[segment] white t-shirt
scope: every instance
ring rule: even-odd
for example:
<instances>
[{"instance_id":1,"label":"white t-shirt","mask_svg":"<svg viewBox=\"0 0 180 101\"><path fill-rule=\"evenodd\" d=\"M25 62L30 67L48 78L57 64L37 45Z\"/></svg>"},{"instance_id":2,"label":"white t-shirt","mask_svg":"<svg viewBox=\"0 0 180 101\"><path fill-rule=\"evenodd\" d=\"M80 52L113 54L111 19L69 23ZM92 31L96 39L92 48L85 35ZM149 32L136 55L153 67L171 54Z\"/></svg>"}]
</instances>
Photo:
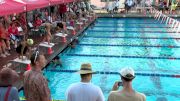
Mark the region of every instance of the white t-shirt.
<instances>
[{"instance_id":1,"label":"white t-shirt","mask_svg":"<svg viewBox=\"0 0 180 101\"><path fill-rule=\"evenodd\" d=\"M81 2L81 6L82 8L86 8L86 6L84 2Z\"/></svg>"},{"instance_id":2,"label":"white t-shirt","mask_svg":"<svg viewBox=\"0 0 180 101\"><path fill-rule=\"evenodd\" d=\"M91 83L86 83L81 82L73 84L67 89L66 93L67 99L67 101L105 101L104 98L102 91L99 87Z\"/></svg>"},{"instance_id":3,"label":"white t-shirt","mask_svg":"<svg viewBox=\"0 0 180 101\"><path fill-rule=\"evenodd\" d=\"M117 7L119 7L119 1L114 1L113 4L114 8Z\"/></svg>"},{"instance_id":4,"label":"white t-shirt","mask_svg":"<svg viewBox=\"0 0 180 101\"><path fill-rule=\"evenodd\" d=\"M119 5L119 3L121 2L117 1L115 3L115 7L119 8L120 3Z\"/></svg>"},{"instance_id":5,"label":"white t-shirt","mask_svg":"<svg viewBox=\"0 0 180 101\"><path fill-rule=\"evenodd\" d=\"M133 0L127 0L126 3L128 6L132 6L133 4Z\"/></svg>"}]
</instances>

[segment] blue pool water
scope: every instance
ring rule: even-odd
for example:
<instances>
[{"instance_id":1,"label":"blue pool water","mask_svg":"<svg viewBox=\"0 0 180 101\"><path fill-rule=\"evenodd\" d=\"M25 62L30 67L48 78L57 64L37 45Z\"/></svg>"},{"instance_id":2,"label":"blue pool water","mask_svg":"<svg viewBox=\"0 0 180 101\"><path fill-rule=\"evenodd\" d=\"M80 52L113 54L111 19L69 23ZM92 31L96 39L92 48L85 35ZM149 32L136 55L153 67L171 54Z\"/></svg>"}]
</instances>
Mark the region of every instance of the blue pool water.
<instances>
[{"instance_id":1,"label":"blue pool water","mask_svg":"<svg viewBox=\"0 0 180 101\"><path fill-rule=\"evenodd\" d=\"M177 36L172 36L173 33L169 33L165 24L162 24L153 19L137 18L100 18L96 21L94 26L90 26L84 33L84 36L80 37L80 42L74 50L69 48L59 55L63 63L63 67L58 66L54 69L50 64L45 71L44 69L44 74L49 81L49 85L53 99L65 99L65 92L68 86L73 83L80 81L80 76L75 73L65 72L61 72L61 70L78 70L81 64L88 62L92 64L93 70L98 71L112 72L116 72L125 67L131 67L135 69L136 73L153 74L161 74L175 75L180 74L180 68L179 70L180 60L180 41L176 40ZM147 97L147 101L180 101L180 78L172 77L156 76L150 75L152 76L137 75L133 82L133 87L138 91L144 93ZM93 76L92 83L99 85L102 90L105 96L106 100L111 89L115 81L120 80L119 75L113 74L95 74ZM163 33L158 32L163 30ZM52 71L55 69L56 71Z\"/></svg>"}]
</instances>

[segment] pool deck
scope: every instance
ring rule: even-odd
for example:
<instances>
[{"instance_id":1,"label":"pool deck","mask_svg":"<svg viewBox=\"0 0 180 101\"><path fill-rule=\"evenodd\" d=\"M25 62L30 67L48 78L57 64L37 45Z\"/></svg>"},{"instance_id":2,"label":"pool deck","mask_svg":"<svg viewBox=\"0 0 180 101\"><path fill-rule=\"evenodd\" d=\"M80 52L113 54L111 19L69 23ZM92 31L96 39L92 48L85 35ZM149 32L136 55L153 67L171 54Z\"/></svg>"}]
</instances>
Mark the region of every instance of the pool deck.
<instances>
[{"instance_id":1,"label":"pool deck","mask_svg":"<svg viewBox=\"0 0 180 101\"><path fill-rule=\"evenodd\" d=\"M78 36L87 28L88 28L89 25L93 22L95 22L93 21L91 22L90 22L87 24L85 26L82 30L77 30L77 34L74 35L70 34L67 36L67 42L54 42L56 43L54 47L52 48L54 52L52 52L54 53L50 55L46 54L45 55L48 61L48 63L56 56L64 50L68 45L69 44L72 42L70 41L75 39L74 38ZM141 17L150 18L154 16L150 14L145 15L136 13L124 14L115 14L101 13L96 14L99 16L97 17ZM18 57L14 49L13 51L12 49L11 54L10 56L5 58L1 58L2 61L0 63L0 71L3 67L4 66L9 62L9 60L15 59L13 58ZM23 82L23 72L20 73L20 78L15 85L18 89L22 88L23 84L22 86ZM35 37L35 39L34 39L36 43L35 47L36 46L40 43L41 38L39 41L39 37ZM180 14L176 15L171 15L171 17L175 17L180 18Z\"/></svg>"}]
</instances>

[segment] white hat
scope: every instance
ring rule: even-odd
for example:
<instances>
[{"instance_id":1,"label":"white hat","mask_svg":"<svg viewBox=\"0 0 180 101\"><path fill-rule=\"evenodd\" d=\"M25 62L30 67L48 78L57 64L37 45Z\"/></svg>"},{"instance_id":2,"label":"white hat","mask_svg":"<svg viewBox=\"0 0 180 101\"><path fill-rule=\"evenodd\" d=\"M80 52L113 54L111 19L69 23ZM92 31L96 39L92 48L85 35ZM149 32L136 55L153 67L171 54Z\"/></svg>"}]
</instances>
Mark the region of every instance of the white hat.
<instances>
[{"instance_id":1,"label":"white hat","mask_svg":"<svg viewBox=\"0 0 180 101\"><path fill-rule=\"evenodd\" d=\"M135 78L135 74L133 69L130 67L124 67L126 68L122 68L120 71L120 75L123 77L131 80Z\"/></svg>"}]
</instances>

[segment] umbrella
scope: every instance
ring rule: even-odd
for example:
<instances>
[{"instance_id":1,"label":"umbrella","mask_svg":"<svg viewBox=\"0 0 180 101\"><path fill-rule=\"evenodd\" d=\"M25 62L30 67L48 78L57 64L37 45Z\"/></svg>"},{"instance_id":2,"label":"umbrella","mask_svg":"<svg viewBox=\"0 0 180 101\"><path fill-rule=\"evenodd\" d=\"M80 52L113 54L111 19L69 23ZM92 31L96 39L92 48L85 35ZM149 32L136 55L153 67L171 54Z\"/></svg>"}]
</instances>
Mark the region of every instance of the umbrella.
<instances>
[{"instance_id":1,"label":"umbrella","mask_svg":"<svg viewBox=\"0 0 180 101\"><path fill-rule=\"evenodd\" d=\"M14 0L14 1L25 4L26 6L26 11L30 11L36 9L46 7L50 5L49 0Z\"/></svg>"},{"instance_id":2,"label":"umbrella","mask_svg":"<svg viewBox=\"0 0 180 101\"><path fill-rule=\"evenodd\" d=\"M0 2L0 16L9 15L15 13L20 13L25 11L25 4L20 3L10 0L4 0Z\"/></svg>"}]
</instances>

